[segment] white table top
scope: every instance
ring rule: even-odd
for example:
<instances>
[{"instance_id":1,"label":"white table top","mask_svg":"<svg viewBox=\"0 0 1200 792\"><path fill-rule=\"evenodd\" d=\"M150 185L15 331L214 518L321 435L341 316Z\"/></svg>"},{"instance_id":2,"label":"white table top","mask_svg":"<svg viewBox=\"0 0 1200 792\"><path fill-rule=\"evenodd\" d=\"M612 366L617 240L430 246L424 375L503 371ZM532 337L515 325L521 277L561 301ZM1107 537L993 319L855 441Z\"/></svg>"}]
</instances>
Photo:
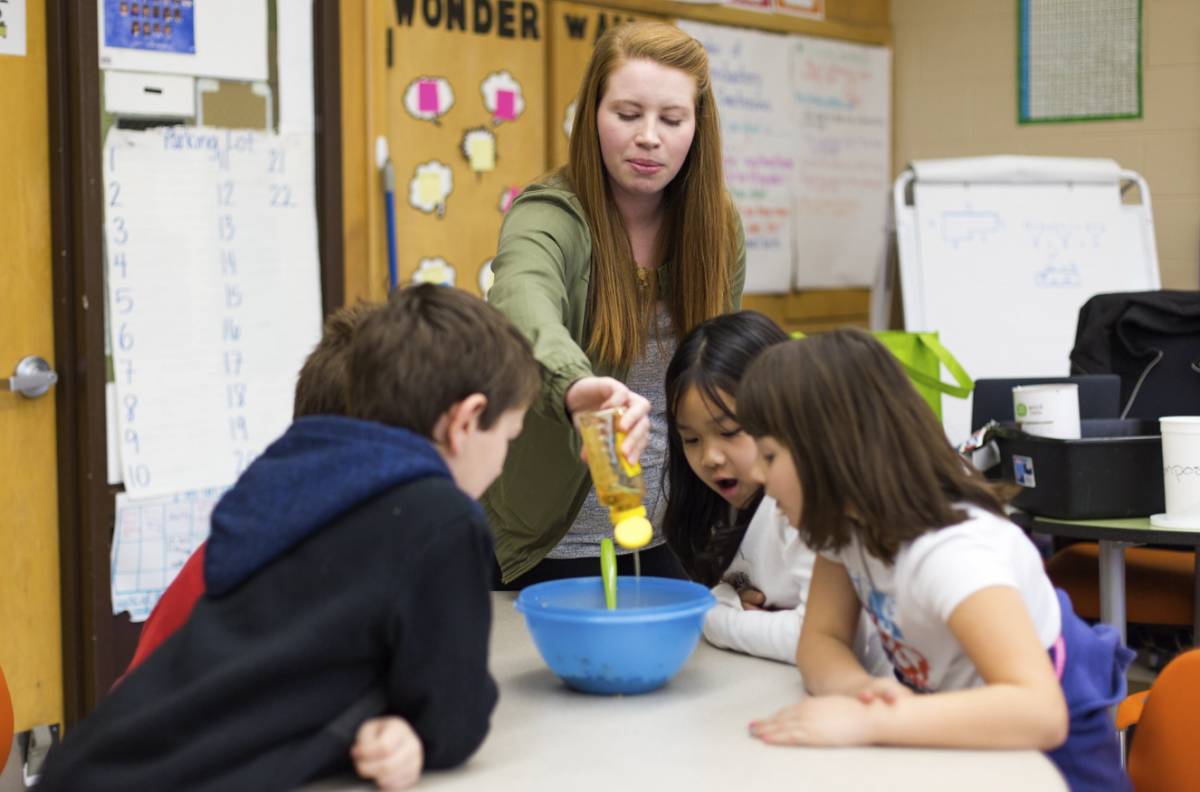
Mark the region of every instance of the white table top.
<instances>
[{"instance_id":1,"label":"white table top","mask_svg":"<svg viewBox=\"0 0 1200 792\"><path fill-rule=\"evenodd\" d=\"M977 751L886 748L826 749L767 746L747 735L748 724L800 699L804 690L795 667L715 648L703 640L685 666L665 687L647 694L624 697L595 696L571 691L543 663L513 603L515 593L495 593L490 668L501 690L489 735L479 750L462 768L423 775L416 790L486 790L490 792L650 792L747 790L753 792L812 789L906 792L974 791L1068 792L1053 763L1036 751ZM375 788L362 782L332 781L306 787L304 792L349 792Z\"/></svg>"}]
</instances>

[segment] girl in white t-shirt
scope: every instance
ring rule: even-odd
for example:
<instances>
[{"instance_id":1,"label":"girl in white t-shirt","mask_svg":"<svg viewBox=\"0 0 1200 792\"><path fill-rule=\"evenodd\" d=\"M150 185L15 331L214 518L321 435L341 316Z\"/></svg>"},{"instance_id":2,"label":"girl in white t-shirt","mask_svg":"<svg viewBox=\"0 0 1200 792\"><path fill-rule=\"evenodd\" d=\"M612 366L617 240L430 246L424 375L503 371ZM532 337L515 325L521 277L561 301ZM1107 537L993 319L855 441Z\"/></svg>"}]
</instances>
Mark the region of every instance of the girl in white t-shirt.
<instances>
[{"instance_id":1,"label":"girl in white t-shirt","mask_svg":"<svg viewBox=\"0 0 1200 792\"><path fill-rule=\"evenodd\" d=\"M757 357L744 376L737 411L742 426L757 439L763 484L808 545L817 551L797 660L810 697L751 726L752 734L770 743L805 745L879 744L1043 750L1058 765L1074 792L1133 789L1122 767L1116 731L1105 709L1124 697L1124 670L1132 656L1109 626L1090 628L1073 614L1067 595L1052 588L1035 547L1004 515L1005 485L993 485L967 466L946 441L941 426L891 353L865 330L845 329L775 346ZM861 606L867 610L895 667L895 679L871 678L853 654L852 645Z\"/></svg>"},{"instance_id":2,"label":"girl in white t-shirt","mask_svg":"<svg viewBox=\"0 0 1200 792\"><path fill-rule=\"evenodd\" d=\"M789 338L776 324L759 312L743 311L710 319L694 328L679 345L666 373L668 440L668 503L663 522L666 540L691 578L711 587L719 604L708 613L703 634L716 646L794 664L815 556L751 474L758 457L754 440L740 429L736 416L738 384L747 365L759 351ZM863 617L856 648L874 671L890 674L890 666L867 620Z\"/></svg>"}]
</instances>

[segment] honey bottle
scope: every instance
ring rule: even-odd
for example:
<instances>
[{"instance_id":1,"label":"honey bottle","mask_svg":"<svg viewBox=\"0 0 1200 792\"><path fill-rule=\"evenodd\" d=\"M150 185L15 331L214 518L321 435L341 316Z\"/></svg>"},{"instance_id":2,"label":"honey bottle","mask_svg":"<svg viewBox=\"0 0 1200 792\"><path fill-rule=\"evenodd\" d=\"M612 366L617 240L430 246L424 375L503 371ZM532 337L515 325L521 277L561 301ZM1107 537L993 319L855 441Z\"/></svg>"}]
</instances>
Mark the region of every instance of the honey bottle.
<instances>
[{"instance_id":1,"label":"honey bottle","mask_svg":"<svg viewBox=\"0 0 1200 792\"><path fill-rule=\"evenodd\" d=\"M636 549L645 546L652 537L652 526L646 518L646 510L641 501L647 492L640 464L629 463L619 449L625 435L617 427L624 408L615 408L606 410L581 414L580 419L583 439L594 484L600 504L608 507L616 541L625 548Z\"/></svg>"}]
</instances>

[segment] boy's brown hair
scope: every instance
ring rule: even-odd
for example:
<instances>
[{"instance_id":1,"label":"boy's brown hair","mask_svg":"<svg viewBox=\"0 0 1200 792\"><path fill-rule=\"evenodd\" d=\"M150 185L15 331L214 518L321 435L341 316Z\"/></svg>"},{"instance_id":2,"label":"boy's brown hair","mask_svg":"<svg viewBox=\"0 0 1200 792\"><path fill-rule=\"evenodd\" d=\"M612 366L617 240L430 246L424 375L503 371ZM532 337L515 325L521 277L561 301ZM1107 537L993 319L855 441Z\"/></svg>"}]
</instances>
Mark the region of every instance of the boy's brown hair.
<instances>
[{"instance_id":1,"label":"boy's brown hair","mask_svg":"<svg viewBox=\"0 0 1200 792\"><path fill-rule=\"evenodd\" d=\"M1001 516L1012 487L991 484L950 446L933 411L912 386L904 370L889 350L870 334L857 328L845 328L773 346L763 351L747 369L738 394L737 416L743 428L755 437L770 436L791 451L802 490L801 535L813 549L839 551L856 538L868 553L891 565L900 547L929 531L960 523L968 516L954 505L968 502Z\"/></svg>"},{"instance_id":2,"label":"boy's brown hair","mask_svg":"<svg viewBox=\"0 0 1200 792\"><path fill-rule=\"evenodd\" d=\"M383 306L377 303L360 302L337 310L325 319L321 340L306 359L298 378L295 392L293 419L313 415L347 415L346 392L348 350L355 331L365 318Z\"/></svg>"},{"instance_id":3,"label":"boy's brown hair","mask_svg":"<svg viewBox=\"0 0 1200 792\"><path fill-rule=\"evenodd\" d=\"M487 403L478 425L487 431L506 410L527 408L541 390L541 375L528 341L506 317L479 298L454 288L429 284L419 284L392 292L387 305L366 318L355 333L348 354L347 415L407 429L430 439L438 419L456 403L477 392L487 397Z\"/></svg>"}]
</instances>

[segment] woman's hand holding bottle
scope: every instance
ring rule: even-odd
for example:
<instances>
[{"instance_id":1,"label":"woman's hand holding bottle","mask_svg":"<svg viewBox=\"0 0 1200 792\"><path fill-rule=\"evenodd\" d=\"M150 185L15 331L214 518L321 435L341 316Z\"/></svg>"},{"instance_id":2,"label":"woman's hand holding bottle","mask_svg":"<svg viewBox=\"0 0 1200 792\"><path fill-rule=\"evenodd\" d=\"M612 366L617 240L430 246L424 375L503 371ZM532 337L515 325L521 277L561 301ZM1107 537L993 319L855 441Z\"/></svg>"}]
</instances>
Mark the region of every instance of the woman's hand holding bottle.
<instances>
[{"instance_id":1,"label":"woman's hand holding bottle","mask_svg":"<svg viewBox=\"0 0 1200 792\"><path fill-rule=\"evenodd\" d=\"M649 417L650 400L631 390L623 383L613 377L592 376L579 379L568 388L565 398L565 406L577 431L581 429L578 416L582 413L621 407L625 409L618 428L626 435L620 451L631 464L639 462L641 454L648 444L650 429ZM586 450L581 452L581 459L587 461Z\"/></svg>"}]
</instances>

